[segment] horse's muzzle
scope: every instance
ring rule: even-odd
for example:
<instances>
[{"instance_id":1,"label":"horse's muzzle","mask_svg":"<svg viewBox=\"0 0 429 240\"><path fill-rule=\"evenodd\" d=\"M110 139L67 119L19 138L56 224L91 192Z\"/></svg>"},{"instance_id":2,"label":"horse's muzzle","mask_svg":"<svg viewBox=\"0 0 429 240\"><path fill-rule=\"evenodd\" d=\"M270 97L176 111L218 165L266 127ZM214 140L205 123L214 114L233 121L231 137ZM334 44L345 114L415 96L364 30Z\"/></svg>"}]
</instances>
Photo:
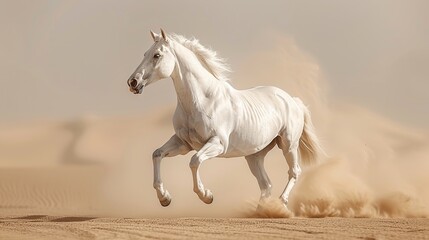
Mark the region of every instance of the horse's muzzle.
<instances>
[{"instance_id":1,"label":"horse's muzzle","mask_svg":"<svg viewBox=\"0 0 429 240\"><path fill-rule=\"evenodd\" d=\"M130 92L134 93L135 94L141 94L143 91L143 85L139 85L135 87L131 87L131 85L129 88Z\"/></svg>"},{"instance_id":2,"label":"horse's muzzle","mask_svg":"<svg viewBox=\"0 0 429 240\"><path fill-rule=\"evenodd\" d=\"M144 84L143 84L136 79L130 79L128 82L128 84L130 92L134 93L135 94L141 94L143 91Z\"/></svg>"}]
</instances>

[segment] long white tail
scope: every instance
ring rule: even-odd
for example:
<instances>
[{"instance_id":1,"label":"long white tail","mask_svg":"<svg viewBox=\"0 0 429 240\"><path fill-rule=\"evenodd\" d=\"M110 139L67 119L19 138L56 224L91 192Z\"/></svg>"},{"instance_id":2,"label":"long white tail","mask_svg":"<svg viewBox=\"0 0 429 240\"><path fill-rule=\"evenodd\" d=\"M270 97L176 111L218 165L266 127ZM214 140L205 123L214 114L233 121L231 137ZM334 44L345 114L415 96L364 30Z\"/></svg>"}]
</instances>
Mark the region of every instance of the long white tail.
<instances>
[{"instance_id":1,"label":"long white tail","mask_svg":"<svg viewBox=\"0 0 429 240\"><path fill-rule=\"evenodd\" d=\"M315 131L314 126L311 120L310 110L307 108L299 98L296 97L294 98L298 105L300 105L304 112L304 127L303 132L300 138L299 146L299 150L301 158L301 162L305 165L311 164L317 162L322 155L326 155L320 143Z\"/></svg>"}]
</instances>

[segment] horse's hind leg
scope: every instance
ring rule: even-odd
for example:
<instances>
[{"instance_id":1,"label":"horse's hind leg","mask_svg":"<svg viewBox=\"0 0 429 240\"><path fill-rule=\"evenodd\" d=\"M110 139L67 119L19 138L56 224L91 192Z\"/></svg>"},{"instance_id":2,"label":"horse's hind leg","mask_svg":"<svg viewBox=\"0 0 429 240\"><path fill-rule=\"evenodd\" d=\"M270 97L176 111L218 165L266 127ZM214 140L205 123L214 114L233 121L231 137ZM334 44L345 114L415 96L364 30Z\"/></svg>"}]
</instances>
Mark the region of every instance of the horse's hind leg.
<instances>
[{"instance_id":1,"label":"horse's hind leg","mask_svg":"<svg viewBox=\"0 0 429 240\"><path fill-rule=\"evenodd\" d=\"M157 192L157 195L161 205L165 207L169 205L171 201L171 197L168 191L164 188L163 183L161 178L160 169L161 160L165 157L172 157L181 154L185 154L189 152L190 148L180 139L175 135L174 135L160 148L154 151L152 158L153 158L154 174L154 179L153 186Z\"/></svg>"},{"instance_id":2,"label":"horse's hind leg","mask_svg":"<svg viewBox=\"0 0 429 240\"><path fill-rule=\"evenodd\" d=\"M293 149L283 155L285 155L289 168L288 175L289 173L289 179L287 184L283 192L280 197L280 198L286 206L287 205L290 193L292 190L298 178L301 173L301 169L299 165L298 158L298 151L297 149Z\"/></svg>"},{"instance_id":3,"label":"horse's hind leg","mask_svg":"<svg viewBox=\"0 0 429 240\"><path fill-rule=\"evenodd\" d=\"M283 141L280 141L278 145L282 149L284 157L285 157L289 168L288 174L289 176L288 182L283 192L280 197L280 198L286 206L287 206L290 193L292 190L297 180L301 173L301 169L299 163L298 146L299 142L295 143L291 143L288 141L286 145Z\"/></svg>"},{"instance_id":4,"label":"horse's hind leg","mask_svg":"<svg viewBox=\"0 0 429 240\"><path fill-rule=\"evenodd\" d=\"M274 147L275 143L275 141L271 143L261 151L251 155L246 156L245 159L246 159L250 169L252 173L256 178L261 191L260 201L262 201L267 198L271 196L271 182L265 170L264 165L264 159L268 152Z\"/></svg>"}]
</instances>

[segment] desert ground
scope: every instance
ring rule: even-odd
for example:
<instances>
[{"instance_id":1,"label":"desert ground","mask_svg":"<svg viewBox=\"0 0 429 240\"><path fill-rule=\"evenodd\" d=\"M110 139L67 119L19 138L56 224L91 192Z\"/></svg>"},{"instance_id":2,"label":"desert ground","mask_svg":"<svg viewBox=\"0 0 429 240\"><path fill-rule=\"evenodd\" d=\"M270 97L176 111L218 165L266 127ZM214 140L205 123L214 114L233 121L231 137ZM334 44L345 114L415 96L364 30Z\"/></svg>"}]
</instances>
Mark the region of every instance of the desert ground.
<instances>
[{"instance_id":1,"label":"desert ground","mask_svg":"<svg viewBox=\"0 0 429 240\"><path fill-rule=\"evenodd\" d=\"M306 218L272 219L224 218L164 218L146 219L110 218L50 216L42 215L28 215L28 216L0 218L0 239L7 239L264 239L402 239L429 239L429 219L385 219L373 218L369 219L357 218L332 218L312 219Z\"/></svg>"}]
</instances>

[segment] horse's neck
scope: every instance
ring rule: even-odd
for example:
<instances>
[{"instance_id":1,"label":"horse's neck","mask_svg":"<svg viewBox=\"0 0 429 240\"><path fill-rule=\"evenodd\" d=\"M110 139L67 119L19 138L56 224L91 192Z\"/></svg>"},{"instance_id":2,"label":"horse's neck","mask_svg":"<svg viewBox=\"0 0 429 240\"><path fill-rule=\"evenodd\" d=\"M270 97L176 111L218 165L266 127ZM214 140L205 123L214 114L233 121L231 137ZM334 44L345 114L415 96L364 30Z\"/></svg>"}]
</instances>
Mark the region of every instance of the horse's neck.
<instances>
[{"instance_id":1,"label":"horse's neck","mask_svg":"<svg viewBox=\"0 0 429 240\"><path fill-rule=\"evenodd\" d=\"M171 77L173 80L179 103L183 109L190 114L196 111L200 111L204 108L204 104L212 95L213 91L217 91L222 88L224 83L218 80L203 67L195 55L189 50L180 45L181 46L176 47L176 66Z\"/></svg>"}]
</instances>

